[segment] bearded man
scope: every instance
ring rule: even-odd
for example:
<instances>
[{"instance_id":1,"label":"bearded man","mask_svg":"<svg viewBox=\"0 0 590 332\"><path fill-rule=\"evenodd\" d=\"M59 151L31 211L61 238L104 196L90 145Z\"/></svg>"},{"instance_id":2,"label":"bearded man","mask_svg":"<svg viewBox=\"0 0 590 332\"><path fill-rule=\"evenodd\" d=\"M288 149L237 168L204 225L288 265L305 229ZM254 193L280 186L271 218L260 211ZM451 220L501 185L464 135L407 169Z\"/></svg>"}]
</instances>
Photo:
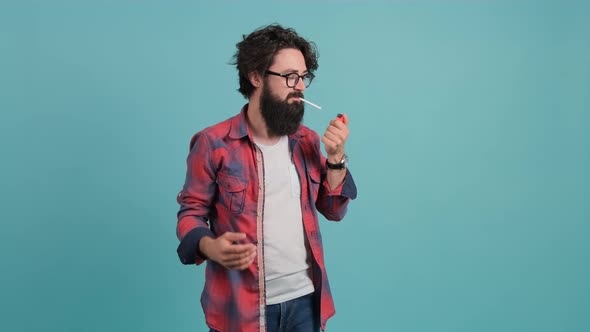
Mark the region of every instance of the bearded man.
<instances>
[{"instance_id":1,"label":"bearded man","mask_svg":"<svg viewBox=\"0 0 590 332\"><path fill-rule=\"evenodd\" d=\"M180 241L177 251L182 263L199 265L206 261L206 276L201 301L209 331L229 332L240 331L325 331L326 322L335 312L325 267L322 243L318 221L318 211L328 220L339 221L346 215L348 202L356 197L356 187L348 168L344 147L349 134L347 115L330 122L321 140L325 146L326 158L320 150L320 139L317 133L301 124L304 114L303 92L310 86L318 65L315 45L301 37L293 30L277 25L271 25L256 30L239 42L234 59L239 73L240 91L248 101L239 114L195 134L190 143L185 183L177 198L180 207L177 217L177 235Z\"/></svg>"}]
</instances>

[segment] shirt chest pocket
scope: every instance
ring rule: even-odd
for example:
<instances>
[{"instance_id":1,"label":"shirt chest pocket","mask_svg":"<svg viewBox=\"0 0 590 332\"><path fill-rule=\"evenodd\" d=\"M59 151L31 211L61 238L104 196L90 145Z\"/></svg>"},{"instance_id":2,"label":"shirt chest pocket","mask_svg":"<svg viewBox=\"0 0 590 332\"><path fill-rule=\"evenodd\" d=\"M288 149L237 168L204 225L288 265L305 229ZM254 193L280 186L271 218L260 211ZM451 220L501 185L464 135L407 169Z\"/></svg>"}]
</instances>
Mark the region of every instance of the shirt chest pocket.
<instances>
[{"instance_id":1,"label":"shirt chest pocket","mask_svg":"<svg viewBox=\"0 0 590 332\"><path fill-rule=\"evenodd\" d=\"M315 201L317 199L321 183L321 174L319 170L320 169L310 169L308 175L309 173L309 178L310 194L312 195L312 199Z\"/></svg>"},{"instance_id":2,"label":"shirt chest pocket","mask_svg":"<svg viewBox=\"0 0 590 332\"><path fill-rule=\"evenodd\" d=\"M238 177L222 173L218 173L217 181L219 192L219 203L228 209L232 214L238 214L242 212L244 207L245 197L248 182Z\"/></svg>"}]
</instances>

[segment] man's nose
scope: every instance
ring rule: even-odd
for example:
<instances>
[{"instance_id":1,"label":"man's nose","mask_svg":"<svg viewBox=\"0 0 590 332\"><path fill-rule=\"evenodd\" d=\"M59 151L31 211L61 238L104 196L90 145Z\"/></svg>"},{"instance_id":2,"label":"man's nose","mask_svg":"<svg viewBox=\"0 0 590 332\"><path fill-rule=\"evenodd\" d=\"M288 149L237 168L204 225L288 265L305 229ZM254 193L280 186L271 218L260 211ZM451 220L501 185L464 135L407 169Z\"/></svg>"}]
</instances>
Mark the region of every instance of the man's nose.
<instances>
[{"instance_id":1,"label":"man's nose","mask_svg":"<svg viewBox=\"0 0 590 332\"><path fill-rule=\"evenodd\" d=\"M294 88L294 89L302 92L303 91L306 89L305 84L303 79L299 79L297 83Z\"/></svg>"}]
</instances>

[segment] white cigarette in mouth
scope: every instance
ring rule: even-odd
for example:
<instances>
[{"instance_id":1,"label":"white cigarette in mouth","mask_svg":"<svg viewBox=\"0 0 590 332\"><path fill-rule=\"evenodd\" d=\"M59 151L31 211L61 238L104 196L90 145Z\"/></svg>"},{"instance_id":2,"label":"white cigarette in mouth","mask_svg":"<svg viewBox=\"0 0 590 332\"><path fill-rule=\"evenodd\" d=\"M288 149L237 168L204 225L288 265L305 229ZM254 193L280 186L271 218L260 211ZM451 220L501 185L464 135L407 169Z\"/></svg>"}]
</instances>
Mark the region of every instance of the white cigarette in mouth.
<instances>
[{"instance_id":1,"label":"white cigarette in mouth","mask_svg":"<svg viewBox=\"0 0 590 332\"><path fill-rule=\"evenodd\" d=\"M318 109L322 109L321 107L309 101L302 98L298 98L302 101Z\"/></svg>"}]
</instances>

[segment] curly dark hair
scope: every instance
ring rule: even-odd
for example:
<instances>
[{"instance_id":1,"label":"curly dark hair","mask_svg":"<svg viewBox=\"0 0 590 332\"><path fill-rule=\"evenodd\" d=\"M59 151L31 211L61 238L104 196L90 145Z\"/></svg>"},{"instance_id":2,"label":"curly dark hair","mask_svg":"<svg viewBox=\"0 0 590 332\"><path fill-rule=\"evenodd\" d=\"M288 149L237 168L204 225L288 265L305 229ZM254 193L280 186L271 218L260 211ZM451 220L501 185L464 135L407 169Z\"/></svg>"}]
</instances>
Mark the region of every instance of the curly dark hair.
<instances>
[{"instance_id":1,"label":"curly dark hair","mask_svg":"<svg viewBox=\"0 0 590 332\"><path fill-rule=\"evenodd\" d=\"M298 49L302 52L308 71L312 73L319 67L317 60L319 56L315 43L308 41L297 34L295 30L291 28L285 28L278 24L272 24L259 28L248 35L243 35L243 40L236 44L237 50L233 57L231 64L236 65L239 73L239 82L240 86L238 90L244 97L249 98L252 94L255 88L248 79L248 74L252 72L257 72L262 75L271 66L275 55L279 50L287 48L293 48Z\"/></svg>"}]
</instances>

